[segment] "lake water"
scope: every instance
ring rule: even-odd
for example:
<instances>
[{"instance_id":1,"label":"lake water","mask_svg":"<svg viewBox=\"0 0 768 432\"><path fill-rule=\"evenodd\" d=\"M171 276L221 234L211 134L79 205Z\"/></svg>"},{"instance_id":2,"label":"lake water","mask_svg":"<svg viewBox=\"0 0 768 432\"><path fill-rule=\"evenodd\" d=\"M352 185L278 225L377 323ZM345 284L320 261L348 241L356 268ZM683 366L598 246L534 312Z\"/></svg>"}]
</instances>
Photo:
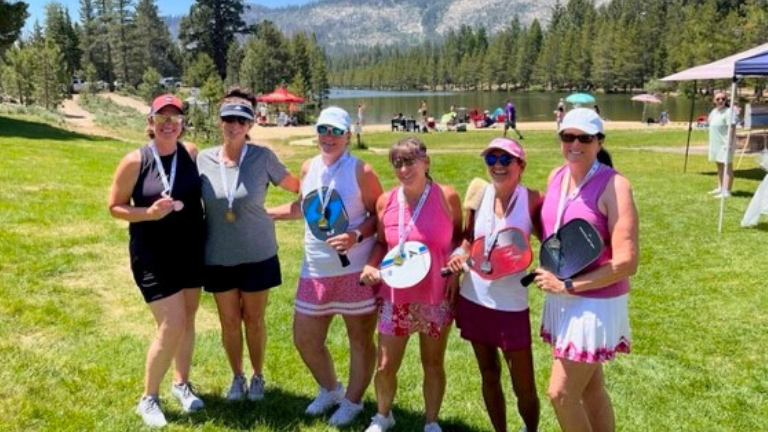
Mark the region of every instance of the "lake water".
<instances>
[{"instance_id":1,"label":"lake water","mask_svg":"<svg viewBox=\"0 0 768 432\"><path fill-rule=\"evenodd\" d=\"M460 92L409 92L332 89L330 95L330 104L345 108L355 120L359 101L365 101L365 120L367 124L389 123L393 113L402 113L406 116L416 116L422 98L427 102L429 115L439 119L442 114L449 112L451 105L468 109L477 108L492 112L498 107L504 107L508 98L515 104L519 121L554 121L554 111L560 98L564 98L568 94L554 93ZM631 101L632 94L596 94L596 99L602 116L610 120L621 121L640 121L643 114L643 103ZM661 104L648 104L646 116L658 119L660 112L665 110L669 113L671 121L688 121L690 106L690 99L683 97L664 96ZM710 99L697 98L694 116L708 114L712 107ZM567 104L568 108L573 105Z\"/></svg>"}]
</instances>

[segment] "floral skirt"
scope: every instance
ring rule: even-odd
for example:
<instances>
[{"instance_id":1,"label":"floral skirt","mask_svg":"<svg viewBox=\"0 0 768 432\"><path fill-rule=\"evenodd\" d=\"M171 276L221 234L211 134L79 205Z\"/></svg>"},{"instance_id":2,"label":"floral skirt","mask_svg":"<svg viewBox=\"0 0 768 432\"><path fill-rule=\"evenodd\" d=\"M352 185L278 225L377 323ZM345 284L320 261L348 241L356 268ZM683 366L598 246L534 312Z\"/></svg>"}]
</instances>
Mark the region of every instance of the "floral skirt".
<instances>
[{"instance_id":1,"label":"floral skirt","mask_svg":"<svg viewBox=\"0 0 768 432\"><path fill-rule=\"evenodd\" d=\"M450 305L447 301L436 305L432 305L414 302L410 303L396 304L383 300L379 306L379 316L378 329L381 334L393 336L407 336L413 333L418 332L426 334L433 338L439 338L453 320L453 313Z\"/></svg>"}]
</instances>

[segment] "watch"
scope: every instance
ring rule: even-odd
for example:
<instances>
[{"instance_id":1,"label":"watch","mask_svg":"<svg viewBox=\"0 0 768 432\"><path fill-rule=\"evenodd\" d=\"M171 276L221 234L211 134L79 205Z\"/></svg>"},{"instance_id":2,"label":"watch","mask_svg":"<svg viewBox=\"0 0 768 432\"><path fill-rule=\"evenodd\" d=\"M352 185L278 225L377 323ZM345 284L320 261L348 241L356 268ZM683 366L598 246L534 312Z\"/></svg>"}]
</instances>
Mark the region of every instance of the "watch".
<instances>
[{"instance_id":1,"label":"watch","mask_svg":"<svg viewBox=\"0 0 768 432\"><path fill-rule=\"evenodd\" d=\"M360 243L362 242L364 237L363 236L362 232L358 229L354 229L353 232L355 233L356 243Z\"/></svg>"},{"instance_id":2,"label":"watch","mask_svg":"<svg viewBox=\"0 0 768 432\"><path fill-rule=\"evenodd\" d=\"M562 282L564 282L564 286L566 291L568 292L572 292L574 288L573 286L573 282L571 278L567 278Z\"/></svg>"}]
</instances>

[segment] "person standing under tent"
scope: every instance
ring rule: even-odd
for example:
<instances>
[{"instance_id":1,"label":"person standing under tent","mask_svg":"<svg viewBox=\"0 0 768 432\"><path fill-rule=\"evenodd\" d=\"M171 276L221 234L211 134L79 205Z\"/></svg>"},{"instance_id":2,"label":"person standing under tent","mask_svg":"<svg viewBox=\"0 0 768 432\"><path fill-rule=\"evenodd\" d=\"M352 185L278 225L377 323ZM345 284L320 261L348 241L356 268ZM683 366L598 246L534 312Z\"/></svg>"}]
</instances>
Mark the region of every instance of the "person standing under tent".
<instances>
[{"instance_id":1,"label":"person standing under tent","mask_svg":"<svg viewBox=\"0 0 768 432\"><path fill-rule=\"evenodd\" d=\"M714 94L714 102L715 106L708 116L709 132L709 161L716 163L718 174L718 182L717 187L707 193L717 198L730 197L733 181L733 166L734 146L727 143L728 133L729 126L736 123L732 110L728 106L728 100L725 92L719 91ZM724 184L724 176L727 176L727 183Z\"/></svg>"}]
</instances>

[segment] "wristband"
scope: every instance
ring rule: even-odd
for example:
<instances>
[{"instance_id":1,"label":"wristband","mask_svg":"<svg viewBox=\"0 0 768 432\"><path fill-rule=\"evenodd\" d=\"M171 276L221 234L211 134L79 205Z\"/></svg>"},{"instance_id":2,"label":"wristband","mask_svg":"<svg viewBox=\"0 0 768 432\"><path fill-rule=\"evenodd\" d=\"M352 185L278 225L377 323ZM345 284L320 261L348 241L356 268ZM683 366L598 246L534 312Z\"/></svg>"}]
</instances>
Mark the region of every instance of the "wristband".
<instances>
[{"instance_id":1,"label":"wristband","mask_svg":"<svg viewBox=\"0 0 768 432\"><path fill-rule=\"evenodd\" d=\"M466 253L463 247L459 246L451 253L449 258L451 258L458 255L465 255Z\"/></svg>"}]
</instances>

